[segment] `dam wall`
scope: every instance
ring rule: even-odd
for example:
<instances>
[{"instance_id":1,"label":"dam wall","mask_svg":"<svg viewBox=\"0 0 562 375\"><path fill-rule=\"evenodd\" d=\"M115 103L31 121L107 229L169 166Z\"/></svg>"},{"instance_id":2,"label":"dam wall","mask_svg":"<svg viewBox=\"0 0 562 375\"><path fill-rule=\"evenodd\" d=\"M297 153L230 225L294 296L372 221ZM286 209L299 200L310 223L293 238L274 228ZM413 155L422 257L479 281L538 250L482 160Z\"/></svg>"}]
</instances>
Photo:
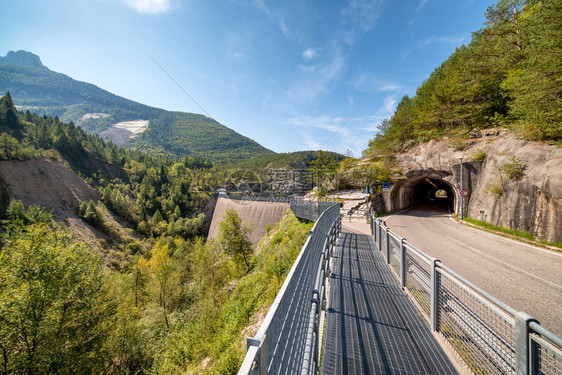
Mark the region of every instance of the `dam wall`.
<instances>
[{"instance_id":1,"label":"dam wall","mask_svg":"<svg viewBox=\"0 0 562 375\"><path fill-rule=\"evenodd\" d=\"M283 216L290 207L289 202L283 202L253 201L234 198L219 194L213 214L209 231L209 238L216 237L219 232L219 224L225 215L226 210L234 209L241 218L243 223L247 223L248 221L252 221L254 225L254 230L250 236L250 240L255 247L265 234L265 228L268 224L272 225L280 221Z\"/></svg>"}]
</instances>

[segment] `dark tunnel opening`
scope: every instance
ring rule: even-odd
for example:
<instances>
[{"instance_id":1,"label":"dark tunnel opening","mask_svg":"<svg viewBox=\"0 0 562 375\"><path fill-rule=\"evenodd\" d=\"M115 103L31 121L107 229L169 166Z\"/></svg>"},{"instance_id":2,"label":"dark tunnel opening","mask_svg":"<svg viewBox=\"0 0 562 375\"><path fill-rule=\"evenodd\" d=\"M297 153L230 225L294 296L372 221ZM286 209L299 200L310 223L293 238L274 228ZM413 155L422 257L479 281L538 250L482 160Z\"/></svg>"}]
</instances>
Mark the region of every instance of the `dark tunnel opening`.
<instances>
[{"instance_id":1,"label":"dark tunnel opening","mask_svg":"<svg viewBox=\"0 0 562 375\"><path fill-rule=\"evenodd\" d=\"M411 177L396 184L392 190L390 196L390 211L395 211L416 206L422 206L432 207L439 206L445 210L455 211L456 204L455 199L456 194L450 183L438 177L423 175L415 177Z\"/></svg>"}]
</instances>

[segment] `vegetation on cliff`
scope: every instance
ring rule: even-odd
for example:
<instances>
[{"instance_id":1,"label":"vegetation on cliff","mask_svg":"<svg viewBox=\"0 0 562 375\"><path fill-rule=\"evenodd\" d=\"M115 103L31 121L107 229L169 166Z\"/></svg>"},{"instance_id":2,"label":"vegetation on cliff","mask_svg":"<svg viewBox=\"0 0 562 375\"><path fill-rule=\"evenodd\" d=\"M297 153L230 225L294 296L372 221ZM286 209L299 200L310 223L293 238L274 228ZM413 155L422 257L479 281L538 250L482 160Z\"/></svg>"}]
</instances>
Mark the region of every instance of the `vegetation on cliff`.
<instances>
[{"instance_id":1,"label":"vegetation on cliff","mask_svg":"<svg viewBox=\"0 0 562 375\"><path fill-rule=\"evenodd\" d=\"M436 68L427 80L418 88L414 97L405 96L398 105L393 115L382 123L378 133L370 143L366 155L372 155L399 152L421 143L448 135L462 139L473 129L482 129L490 127L504 127L513 129L526 139L553 142L562 139L562 31L559 24L562 17L562 0L501 0L486 11L486 26L473 34L471 42L458 48L440 67Z\"/></svg>"}]
</instances>

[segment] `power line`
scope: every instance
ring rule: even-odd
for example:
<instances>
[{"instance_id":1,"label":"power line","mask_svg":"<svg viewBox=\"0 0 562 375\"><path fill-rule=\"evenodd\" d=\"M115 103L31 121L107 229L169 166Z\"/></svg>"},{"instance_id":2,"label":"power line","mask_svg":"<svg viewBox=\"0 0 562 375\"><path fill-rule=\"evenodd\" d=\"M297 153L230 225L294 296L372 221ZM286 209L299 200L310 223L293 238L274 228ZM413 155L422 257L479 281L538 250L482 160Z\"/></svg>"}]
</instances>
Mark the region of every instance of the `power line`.
<instances>
[{"instance_id":1,"label":"power line","mask_svg":"<svg viewBox=\"0 0 562 375\"><path fill-rule=\"evenodd\" d=\"M149 58L170 78L193 102L205 113L207 117L211 117L207 111L186 91L166 70L153 58L150 54L146 53Z\"/></svg>"}]
</instances>

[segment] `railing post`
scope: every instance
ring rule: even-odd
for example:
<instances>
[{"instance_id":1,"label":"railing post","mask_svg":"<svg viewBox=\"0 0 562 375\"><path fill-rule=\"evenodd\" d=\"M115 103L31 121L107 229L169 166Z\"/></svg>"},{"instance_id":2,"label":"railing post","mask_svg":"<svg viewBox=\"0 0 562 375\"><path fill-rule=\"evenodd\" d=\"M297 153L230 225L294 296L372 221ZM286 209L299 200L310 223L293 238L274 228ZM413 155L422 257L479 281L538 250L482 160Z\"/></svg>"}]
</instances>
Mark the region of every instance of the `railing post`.
<instances>
[{"instance_id":1,"label":"railing post","mask_svg":"<svg viewBox=\"0 0 562 375\"><path fill-rule=\"evenodd\" d=\"M258 347L258 352L257 357L252 366L250 374L257 374L262 375L267 374L268 363L267 362L267 340L260 341L260 340L254 338L248 337L246 341L247 341L247 350L253 346Z\"/></svg>"},{"instance_id":2,"label":"railing post","mask_svg":"<svg viewBox=\"0 0 562 375\"><path fill-rule=\"evenodd\" d=\"M377 223L375 219L375 218L372 219L371 232L374 238L375 243L377 243Z\"/></svg>"},{"instance_id":3,"label":"railing post","mask_svg":"<svg viewBox=\"0 0 562 375\"><path fill-rule=\"evenodd\" d=\"M536 364L538 360L538 349L536 344L531 341L529 336L530 332L529 323L535 321L538 325L538 321L526 313L524 312L518 312L515 316L515 343L516 365L515 371L516 375L532 375L536 374Z\"/></svg>"},{"instance_id":4,"label":"railing post","mask_svg":"<svg viewBox=\"0 0 562 375\"><path fill-rule=\"evenodd\" d=\"M406 239L402 237L400 245L401 261L401 285L402 289L405 289L406 285L406 254L405 243Z\"/></svg>"},{"instance_id":5,"label":"railing post","mask_svg":"<svg viewBox=\"0 0 562 375\"><path fill-rule=\"evenodd\" d=\"M390 250L391 248L390 243L390 239L389 228L387 227L385 227L386 235L386 258L387 264L390 264Z\"/></svg>"},{"instance_id":6,"label":"railing post","mask_svg":"<svg viewBox=\"0 0 562 375\"><path fill-rule=\"evenodd\" d=\"M378 244L378 248L379 252L382 252L382 240L381 242L382 234L382 225L383 224L379 223L378 228L378 237L379 239Z\"/></svg>"},{"instance_id":7,"label":"railing post","mask_svg":"<svg viewBox=\"0 0 562 375\"><path fill-rule=\"evenodd\" d=\"M435 332L439 331L440 325L439 297L440 293L440 275L437 269L437 263L439 260L433 257L431 265L431 302L430 311L431 331Z\"/></svg>"}]
</instances>

